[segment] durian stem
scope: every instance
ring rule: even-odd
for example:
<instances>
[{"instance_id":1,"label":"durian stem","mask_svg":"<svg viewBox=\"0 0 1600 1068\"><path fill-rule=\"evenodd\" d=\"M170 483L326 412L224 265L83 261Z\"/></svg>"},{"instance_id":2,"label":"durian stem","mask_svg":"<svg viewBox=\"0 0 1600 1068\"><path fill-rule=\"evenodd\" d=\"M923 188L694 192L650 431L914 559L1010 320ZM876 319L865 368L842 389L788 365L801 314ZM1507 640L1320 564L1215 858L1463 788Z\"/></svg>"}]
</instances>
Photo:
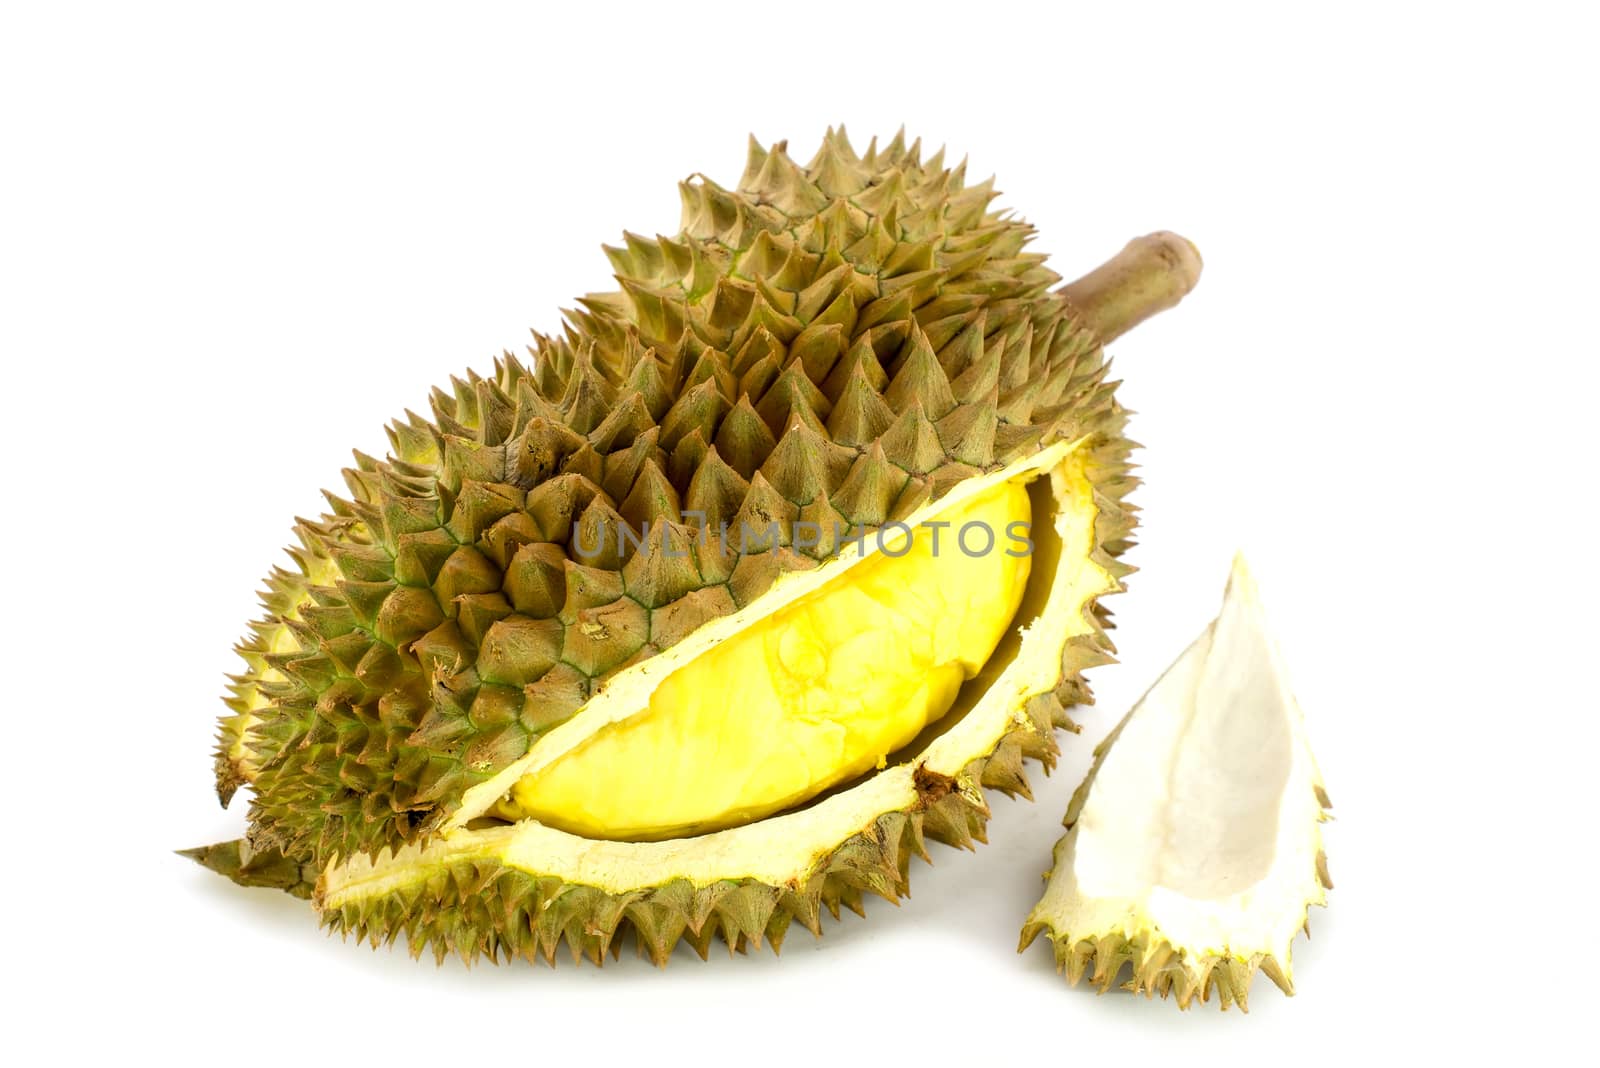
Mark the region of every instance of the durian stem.
<instances>
[{"instance_id":1,"label":"durian stem","mask_svg":"<svg viewBox=\"0 0 1600 1068\"><path fill-rule=\"evenodd\" d=\"M1114 258L1058 291L1103 344L1111 342L1151 316L1174 306L1196 286L1203 264L1197 249L1190 241L1174 233L1162 231L1133 239Z\"/></svg>"}]
</instances>

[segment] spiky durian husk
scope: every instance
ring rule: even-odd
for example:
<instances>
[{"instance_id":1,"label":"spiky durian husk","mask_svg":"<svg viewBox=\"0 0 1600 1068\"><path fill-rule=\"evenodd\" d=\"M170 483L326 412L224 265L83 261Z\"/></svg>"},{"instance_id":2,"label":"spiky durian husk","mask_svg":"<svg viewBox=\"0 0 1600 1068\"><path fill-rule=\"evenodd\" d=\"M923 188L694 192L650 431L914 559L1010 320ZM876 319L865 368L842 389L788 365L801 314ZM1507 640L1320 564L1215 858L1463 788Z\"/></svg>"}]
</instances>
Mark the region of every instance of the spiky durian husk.
<instances>
[{"instance_id":1,"label":"spiky durian husk","mask_svg":"<svg viewBox=\"0 0 1600 1068\"><path fill-rule=\"evenodd\" d=\"M1102 994L1113 988L1126 966L1131 976L1120 987L1130 992L1174 997L1183 1010L1216 994L1222 1010L1234 1004L1248 1012L1248 992L1258 970L1286 994L1293 995L1290 942L1299 929L1309 934L1309 908L1327 904L1326 891L1332 888L1320 827L1332 806L1304 733L1300 712L1288 690L1280 659L1266 632L1253 579L1242 557L1236 558L1222 613L1096 748L1093 765L1072 798L1064 822L1068 830L1055 847L1045 895L1023 924L1019 953L1044 934L1052 949L1056 966L1074 987L1087 975ZM1195 939L1193 918L1172 907L1183 895L1173 887L1152 883L1142 896L1106 898L1082 888L1078 878L1080 820L1093 802L1107 762L1147 705L1186 708L1173 737L1146 731L1137 744L1137 764L1172 771L1170 753L1196 741L1198 720L1227 721L1229 742L1241 753L1240 767L1219 769L1247 779L1269 760L1274 736L1258 719L1232 715L1230 704L1243 704L1250 693L1269 694L1270 722L1290 738L1281 758L1288 766L1284 793L1276 797L1236 796L1225 783L1198 804L1217 804L1219 816L1176 811L1182 803L1153 789L1137 800L1164 807L1160 848L1192 835L1210 865L1222 868L1233 859L1213 835L1228 822L1243 824L1271 801L1273 836L1295 843L1257 882L1238 878L1233 894L1192 903L1200 914L1249 916L1249 930L1228 930L1226 921L1217 921L1210 940ZM1102 803L1090 822L1105 823L1108 810L1129 800L1125 789ZM1096 848L1095 880L1107 881L1109 859Z\"/></svg>"},{"instance_id":2,"label":"spiky durian husk","mask_svg":"<svg viewBox=\"0 0 1600 1068\"><path fill-rule=\"evenodd\" d=\"M683 185L683 232L608 249L621 290L584 298L559 336L537 336L530 365L506 353L489 379L470 373L431 397L431 419L412 414L390 426L390 458L358 457L326 516L297 524L293 566L268 576L263 617L239 648L247 669L234 679L218 742L218 789L225 802L239 783L253 784L250 835L233 872L312 870L424 841L456 811L465 792L518 760L541 734L571 717L605 679L760 597L781 573L817 567L838 545L793 548L795 522L877 529L980 474L995 471L1055 440L1090 438L1098 560L1115 580L1130 530L1128 444L1098 341L1076 323L1041 256L1023 251L1032 228L988 207L994 193L900 139L857 156L840 130L806 167L754 144L737 190L700 178ZM904 857L928 836L962 845L981 838L986 811L978 785L1026 793L1021 758L1051 759L1063 705L1086 698L1078 671L1108 656L1099 627L1063 659L1061 680L1029 719L916 811L893 815L841 843L808 888L726 886L744 904L731 913L716 887L697 887L684 908L669 885L627 904L571 886L555 890L524 872L448 871L418 900L368 915L327 914L332 925L467 953L554 947L552 931L593 957L625 918L654 957L675 938L775 936L792 915L813 928L820 908L857 905L864 889L892 897L904 891ZM723 523L779 526L774 549L740 552L716 533ZM651 528L645 550L611 537L600 556L585 555L605 531ZM542 933L531 942L509 933L517 916Z\"/></svg>"}]
</instances>

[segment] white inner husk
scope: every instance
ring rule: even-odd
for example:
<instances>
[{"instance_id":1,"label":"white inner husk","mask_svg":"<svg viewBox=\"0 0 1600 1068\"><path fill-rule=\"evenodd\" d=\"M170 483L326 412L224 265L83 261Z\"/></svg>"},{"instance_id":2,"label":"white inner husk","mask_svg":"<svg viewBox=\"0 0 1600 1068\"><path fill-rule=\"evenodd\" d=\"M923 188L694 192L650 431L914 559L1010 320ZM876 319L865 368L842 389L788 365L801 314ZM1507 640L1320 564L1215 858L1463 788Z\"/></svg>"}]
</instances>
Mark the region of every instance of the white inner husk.
<instances>
[{"instance_id":1,"label":"white inner husk","mask_svg":"<svg viewBox=\"0 0 1600 1068\"><path fill-rule=\"evenodd\" d=\"M1073 802L1072 829L1058 844L1050 884L1028 922L1044 924L1073 942L1119 934L1131 940L1164 939L1187 958L1275 956L1287 976L1291 941L1305 922L1307 905L1326 902L1318 873L1325 792L1279 655L1267 631L1255 584L1242 558L1237 558L1220 615L1143 696L1106 743L1100 760Z\"/></svg>"}]
</instances>

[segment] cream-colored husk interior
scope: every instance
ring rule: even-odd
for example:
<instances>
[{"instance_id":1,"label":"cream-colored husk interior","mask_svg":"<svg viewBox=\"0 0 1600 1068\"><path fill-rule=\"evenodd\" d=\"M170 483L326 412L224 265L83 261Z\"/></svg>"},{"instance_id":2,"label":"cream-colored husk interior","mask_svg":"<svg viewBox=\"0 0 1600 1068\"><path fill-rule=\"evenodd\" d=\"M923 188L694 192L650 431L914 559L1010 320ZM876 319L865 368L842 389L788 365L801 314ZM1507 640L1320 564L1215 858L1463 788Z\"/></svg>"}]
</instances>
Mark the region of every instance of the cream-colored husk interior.
<instances>
[{"instance_id":1,"label":"cream-colored husk interior","mask_svg":"<svg viewBox=\"0 0 1600 1068\"><path fill-rule=\"evenodd\" d=\"M1049 888L1029 919L1074 944L1120 934L1130 940L1166 941L1191 962L1210 957L1248 959L1260 953L1274 956L1287 980L1290 944L1305 921L1307 905L1326 903L1318 872L1325 793L1279 655L1266 629L1255 584L1242 558L1236 560L1221 614L1151 688L1107 741L1099 762L1075 801L1073 829L1058 843Z\"/></svg>"},{"instance_id":2,"label":"cream-colored husk interior","mask_svg":"<svg viewBox=\"0 0 1600 1068\"><path fill-rule=\"evenodd\" d=\"M706 625L676 646L615 676L571 720L548 733L527 755L466 794L462 806L429 845L344 861L323 873L322 907L336 908L346 901L387 894L431 875L443 862L489 860L617 894L682 878L698 887L732 877L750 877L776 886L806 878L837 845L887 812L910 809L918 802L914 774L918 766L954 778L1026 719L1027 700L1056 687L1066 643L1095 629L1087 607L1095 598L1119 589L1117 580L1094 559L1096 510L1092 485L1085 471L1087 441L1058 442L1005 469L963 483L904 521L912 528L1002 482L1048 480L1033 514L1034 575L1018 618L1022 623L1015 641L1007 639L987 668L968 684L946 728L917 753L809 806L710 834L651 842L621 842L580 837L527 819L508 825L472 827L521 777L562 755L603 727L637 713L662 678L725 639L845 573L878 550L872 537L816 569L784 575L766 594L741 611ZM977 784L958 780L957 788L977 793Z\"/></svg>"}]
</instances>

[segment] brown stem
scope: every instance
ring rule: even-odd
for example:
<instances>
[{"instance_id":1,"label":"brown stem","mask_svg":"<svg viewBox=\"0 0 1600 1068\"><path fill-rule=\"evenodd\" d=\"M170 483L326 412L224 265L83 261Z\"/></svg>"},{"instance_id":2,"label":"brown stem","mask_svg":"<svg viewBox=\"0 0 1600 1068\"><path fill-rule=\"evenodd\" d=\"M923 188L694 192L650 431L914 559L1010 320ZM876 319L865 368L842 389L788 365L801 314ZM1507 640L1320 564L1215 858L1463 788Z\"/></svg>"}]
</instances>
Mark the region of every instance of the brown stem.
<instances>
[{"instance_id":1,"label":"brown stem","mask_svg":"<svg viewBox=\"0 0 1600 1068\"><path fill-rule=\"evenodd\" d=\"M1133 239L1114 257L1080 279L1063 287L1059 292L1104 345L1112 341L1151 316L1176 305L1196 285L1203 265L1197 248L1185 238L1165 231Z\"/></svg>"}]
</instances>

